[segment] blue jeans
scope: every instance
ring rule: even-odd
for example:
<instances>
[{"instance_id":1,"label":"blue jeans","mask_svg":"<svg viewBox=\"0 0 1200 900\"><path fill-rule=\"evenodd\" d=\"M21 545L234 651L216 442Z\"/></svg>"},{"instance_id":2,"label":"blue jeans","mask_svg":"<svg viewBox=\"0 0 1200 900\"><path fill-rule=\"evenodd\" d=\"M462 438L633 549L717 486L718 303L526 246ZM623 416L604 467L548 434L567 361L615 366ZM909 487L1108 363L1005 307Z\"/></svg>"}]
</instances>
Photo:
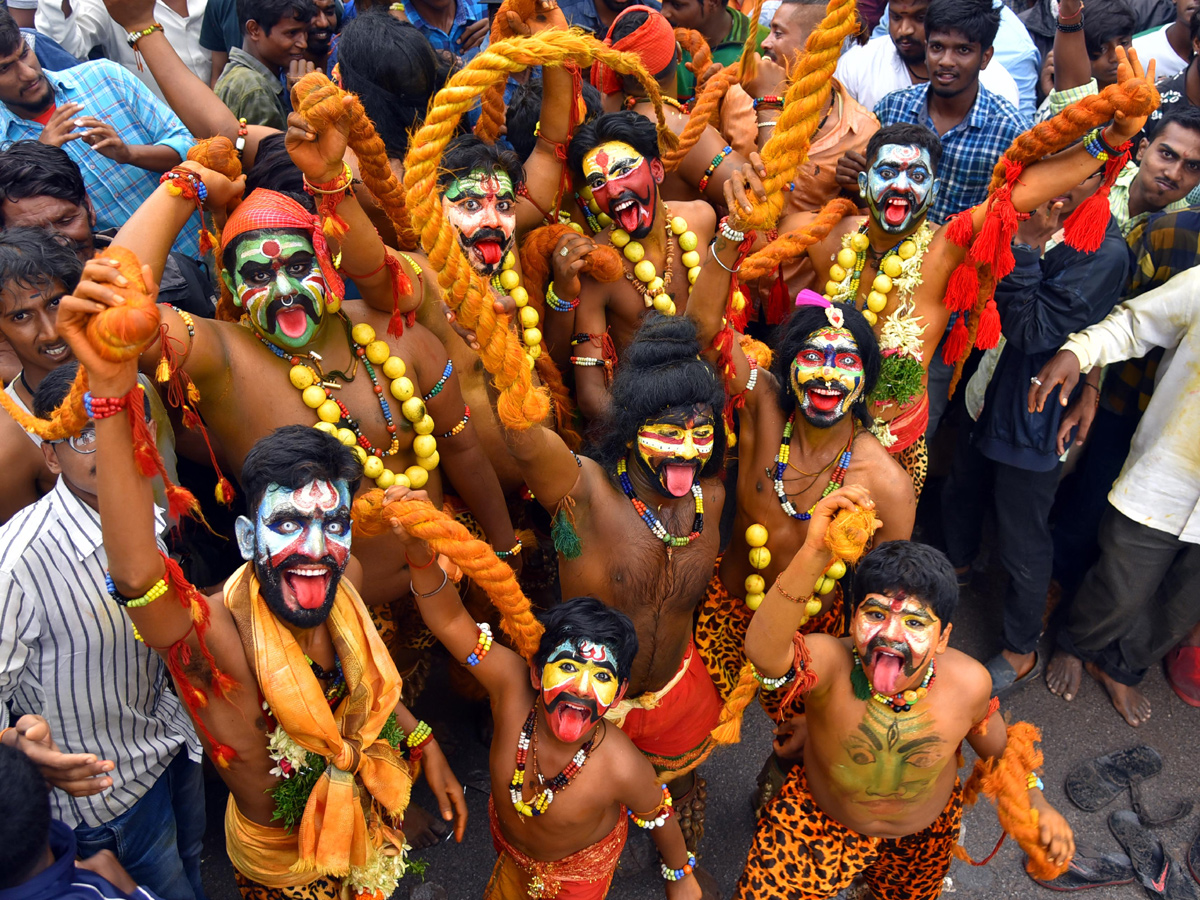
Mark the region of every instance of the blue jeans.
<instances>
[{"instance_id":1,"label":"blue jeans","mask_svg":"<svg viewBox=\"0 0 1200 900\"><path fill-rule=\"evenodd\" d=\"M205 805L201 764L189 760L186 750L182 748L146 794L129 810L101 826L78 825L75 830L78 854L85 859L104 849L112 851L133 879L166 900L206 900L200 876L200 858L205 828Z\"/></svg>"}]
</instances>

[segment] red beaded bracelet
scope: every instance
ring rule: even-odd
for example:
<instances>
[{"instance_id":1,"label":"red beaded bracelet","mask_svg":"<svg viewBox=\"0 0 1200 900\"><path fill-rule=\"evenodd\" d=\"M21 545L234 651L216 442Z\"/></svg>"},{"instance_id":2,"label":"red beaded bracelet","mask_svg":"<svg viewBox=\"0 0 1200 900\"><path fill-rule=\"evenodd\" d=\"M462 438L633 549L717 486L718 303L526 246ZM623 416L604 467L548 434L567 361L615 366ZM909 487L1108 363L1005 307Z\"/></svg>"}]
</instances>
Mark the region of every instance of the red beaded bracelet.
<instances>
[{"instance_id":1,"label":"red beaded bracelet","mask_svg":"<svg viewBox=\"0 0 1200 900\"><path fill-rule=\"evenodd\" d=\"M128 395L120 397L96 397L89 392L85 392L83 400L85 411L90 419L94 421L110 417L126 409L128 400Z\"/></svg>"}]
</instances>

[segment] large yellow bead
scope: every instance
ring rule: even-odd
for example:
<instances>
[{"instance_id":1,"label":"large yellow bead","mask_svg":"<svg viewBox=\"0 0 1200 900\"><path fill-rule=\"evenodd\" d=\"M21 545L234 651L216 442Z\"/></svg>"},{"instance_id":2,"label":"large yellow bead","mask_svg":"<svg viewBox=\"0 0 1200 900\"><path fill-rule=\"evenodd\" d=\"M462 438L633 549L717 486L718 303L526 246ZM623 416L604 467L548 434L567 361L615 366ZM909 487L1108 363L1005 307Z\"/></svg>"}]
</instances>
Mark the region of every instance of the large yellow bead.
<instances>
[{"instance_id":1,"label":"large yellow bead","mask_svg":"<svg viewBox=\"0 0 1200 900\"><path fill-rule=\"evenodd\" d=\"M893 284L891 278L885 274L877 274L872 284L873 289L885 295L892 290Z\"/></svg>"},{"instance_id":2,"label":"large yellow bead","mask_svg":"<svg viewBox=\"0 0 1200 900\"><path fill-rule=\"evenodd\" d=\"M826 297L833 297L840 291L840 282L836 282L831 280L832 281L827 281L824 292Z\"/></svg>"},{"instance_id":3,"label":"large yellow bead","mask_svg":"<svg viewBox=\"0 0 1200 900\"><path fill-rule=\"evenodd\" d=\"M622 229L618 228L614 228L610 234L610 241L616 248L623 248L629 243L631 239L629 234Z\"/></svg>"},{"instance_id":4,"label":"large yellow bead","mask_svg":"<svg viewBox=\"0 0 1200 900\"><path fill-rule=\"evenodd\" d=\"M769 533L766 527L760 524L755 523L747 528L745 534L745 539L748 546L752 548L762 547L767 544L769 537Z\"/></svg>"},{"instance_id":5,"label":"large yellow bead","mask_svg":"<svg viewBox=\"0 0 1200 900\"><path fill-rule=\"evenodd\" d=\"M687 231L679 237L679 245L682 251L695 251L698 247L698 237L693 231Z\"/></svg>"},{"instance_id":6,"label":"large yellow bead","mask_svg":"<svg viewBox=\"0 0 1200 900\"><path fill-rule=\"evenodd\" d=\"M301 396L303 401L306 406L312 409L316 409L322 405L326 399L326 394L323 388L315 384L308 387L304 388Z\"/></svg>"},{"instance_id":7,"label":"large yellow bead","mask_svg":"<svg viewBox=\"0 0 1200 900\"><path fill-rule=\"evenodd\" d=\"M372 326L366 323L360 323L352 327L351 336L355 343L365 346L375 340L375 331Z\"/></svg>"},{"instance_id":8,"label":"large yellow bead","mask_svg":"<svg viewBox=\"0 0 1200 900\"><path fill-rule=\"evenodd\" d=\"M322 421L318 421L313 427L318 430L335 437L338 429L335 424Z\"/></svg>"},{"instance_id":9,"label":"large yellow bead","mask_svg":"<svg viewBox=\"0 0 1200 900\"><path fill-rule=\"evenodd\" d=\"M916 244L908 239L900 244L897 250L897 253L902 260L907 260L914 256L916 252Z\"/></svg>"},{"instance_id":10,"label":"large yellow bead","mask_svg":"<svg viewBox=\"0 0 1200 900\"><path fill-rule=\"evenodd\" d=\"M857 254L850 247L844 247L838 253L836 259L838 264L845 269L849 269L855 266L857 262Z\"/></svg>"},{"instance_id":11,"label":"large yellow bead","mask_svg":"<svg viewBox=\"0 0 1200 900\"><path fill-rule=\"evenodd\" d=\"M390 356L384 363L382 369L384 376L390 379L396 379L404 376L406 372L406 367L404 362L399 356Z\"/></svg>"},{"instance_id":12,"label":"large yellow bead","mask_svg":"<svg viewBox=\"0 0 1200 900\"><path fill-rule=\"evenodd\" d=\"M850 246L856 253L865 251L869 246L869 239L864 233L856 233L851 236L850 242Z\"/></svg>"},{"instance_id":13,"label":"large yellow bead","mask_svg":"<svg viewBox=\"0 0 1200 900\"><path fill-rule=\"evenodd\" d=\"M511 290L510 295L516 307L520 309L527 306L529 297L527 290L522 286L519 285Z\"/></svg>"},{"instance_id":14,"label":"large yellow bead","mask_svg":"<svg viewBox=\"0 0 1200 900\"><path fill-rule=\"evenodd\" d=\"M377 340L368 344L365 350L365 354L368 361L375 365L382 365L390 356L390 350L387 343L383 341Z\"/></svg>"},{"instance_id":15,"label":"large yellow bead","mask_svg":"<svg viewBox=\"0 0 1200 900\"><path fill-rule=\"evenodd\" d=\"M589 208L597 217L598 224L603 228L607 227L613 223L611 217L604 213L599 211L598 205L594 201L589 204Z\"/></svg>"},{"instance_id":16,"label":"large yellow bead","mask_svg":"<svg viewBox=\"0 0 1200 900\"><path fill-rule=\"evenodd\" d=\"M835 583L829 578L823 576L819 578L814 586L815 593L822 595L827 594L832 591Z\"/></svg>"},{"instance_id":17,"label":"large yellow bead","mask_svg":"<svg viewBox=\"0 0 1200 900\"><path fill-rule=\"evenodd\" d=\"M331 315L335 314L341 309L342 299L334 295L331 294L326 296L325 305L325 312Z\"/></svg>"},{"instance_id":18,"label":"large yellow bead","mask_svg":"<svg viewBox=\"0 0 1200 900\"><path fill-rule=\"evenodd\" d=\"M413 441L412 447L414 455L419 458L427 457L436 452L437 446L436 439L430 434L416 436Z\"/></svg>"},{"instance_id":19,"label":"large yellow bead","mask_svg":"<svg viewBox=\"0 0 1200 900\"><path fill-rule=\"evenodd\" d=\"M525 328L523 333L524 343L528 346L534 346L540 343L542 339L542 335L541 330L535 327Z\"/></svg>"},{"instance_id":20,"label":"large yellow bead","mask_svg":"<svg viewBox=\"0 0 1200 900\"><path fill-rule=\"evenodd\" d=\"M664 293L660 293L653 298L653 306L657 311L665 313L669 307L673 304L672 298L668 295Z\"/></svg>"},{"instance_id":21,"label":"large yellow bead","mask_svg":"<svg viewBox=\"0 0 1200 900\"><path fill-rule=\"evenodd\" d=\"M765 581L761 575L755 574L748 575L744 582L745 590L749 593L763 593L765 590Z\"/></svg>"},{"instance_id":22,"label":"large yellow bead","mask_svg":"<svg viewBox=\"0 0 1200 900\"><path fill-rule=\"evenodd\" d=\"M893 279L899 277L903 270L903 264L899 257L895 255L889 255L882 261L881 268L883 273Z\"/></svg>"},{"instance_id":23,"label":"large yellow bead","mask_svg":"<svg viewBox=\"0 0 1200 900\"><path fill-rule=\"evenodd\" d=\"M289 378L292 386L302 391L315 383L315 376L311 369L306 366L300 365L294 365L289 372Z\"/></svg>"},{"instance_id":24,"label":"large yellow bead","mask_svg":"<svg viewBox=\"0 0 1200 900\"><path fill-rule=\"evenodd\" d=\"M847 270L840 265L834 264L829 271L829 280L832 282L840 283L847 277Z\"/></svg>"},{"instance_id":25,"label":"large yellow bead","mask_svg":"<svg viewBox=\"0 0 1200 900\"><path fill-rule=\"evenodd\" d=\"M847 569L845 562L841 560L834 560L830 565L825 574L835 581L839 580L845 576Z\"/></svg>"},{"instance_id":26,"label":"large yellow bead","mask_svg":"<svg viewBox=\"0 0 1200 900\"><path fill-rule=\"evenodd\" d=\"M323 421L334 423L338 422L341 418L341 411L336 402L331 399L325 399L317 408L317 415Z\"/></svg>"},{"instance_id":27,"label":"large yellow bead","mask_svg":"<svg viewBox=\"0 0 1200 900\"><path fill-rule=\"evenodd\" d=\"M511 269L504 269L499 276L499 282L503 290L510 291L520 284L520 277L518 273Z\"/></svg>"},{"instance_id":28,"label":"large yellow bead","mask_svg":"<svg viewBox=\"0 0 1200 900\"><path fill-rule=\"evenodd\" d=\"M752 611L757 610L761 604L765 596L764 593L759 592L757 593L748 593L745 598L745 605Z\"/></svg>"},{"instance_id":29,"label":"large yellow bead","mask_svg":"<svg viewBox=\"0 0 1200 900\"><path fill-rule=\"evenodd\" d=\"M511 251L507 251L502 264L502 269L506 270L513 269L516 264L516 255Z\"/></svg>"},{"instance_id":30,"label":"large yellow bead","mask_svg":"<svg viewBox=\"0 0 1200 900\"><path fill-rule=\"evenodd\" d=\"M402 402L409 400L414 395L414 386L411 380L404 376L392 380L390 387L390 392L395 399Z\"/></svg>"},{"instance_id":31,"label":"large yellow bead","mask_svg":"<svg viewBox=\"0 0 1200 900\"><path fill-rule=\"evenodd\" d=\"M822 607L821 601L814 598L807 601L805 607L805 615L810 618L814 617L820 614Z\"/></svg>"},{"instance_id":32,"label":"large yellow bead","mask_svg":"<svg viewBox=\"0 0 1200 900\"><path fill-rule=\"evenodd\" d=\"M572 221L566 224L574 231L579 234L583 234L583 227L577 222Z\"/></svg>"},{"instance_id":33,"label":"large yellow bead","mask_svg":"<svg viewBox=\"0 0 1200 900\"><path fill-rule=\"evenodd\" d=\"M876 314L869 309L861 311L863 316L872 327L877 323L878 319Z\"/></svg>"},{"instance_id":34,"label":"large yellow bead","mask_svg":"<svg viewBox=\"0 0 1200 900\"><path fill-rule=\"evenodd\" d=\"M693 250L682 254L681 259L682 264L689 268L700 266L700 257L697 251Z\"/></svg>"},{"instance_id":35,"label":"large yellow bead","mask_svg":"<svg viewBox=\"0 0 1200 900\"><path fill-rule=\"evenodd\" d=\"M667 308L663 311L665 315L670 316L676 315L677 310L674 302L673 301L668 304Z\"/></svg>"},{"instance_id":36,"label":"large yellow bead","mask_svg":"<svg viewBox=\"0 0 1200 900\"><path fill-rule=\"evenodd\" d=\"M419 457L417 461L419 466L426 471L431 471L437 467L440 461L440 456L436 449L433 453L426 457Z\"/></svg>"},{"instance_id":37,"label":"large yellow bead","mask_svg":"<svg viewBox=\"0 0 1200 900\"><path fill-rule=\"evenodd\" d=\"M542 345L540 344L528 346L526 351L529 358L536 361L540 357L542 350Z\"/></svg>"},{"instance_id":38,"label":"large yellow bead","mask_svg":"<svg viewBox=\"0 0 1200 900\"><path fill-rule=\"evenodd\" d=\"M688 268L688 283L694 285L699 275L701 270L699 266Z\"/></svg>"},{"instance_id":39,"label":"large yellow bead","mask_svg":"<svg viewBox=\"0 0 1200 900\"><path fill-rule=\"evenodd\" d=\"M427 470L418 465L414 465L407 468L403 476L409 481L409 486L413 489L419 490L427 484L429 475Z\"/></svg>"},{"instance_id":40,"label":"large yellow bead","mask_svg":"<svg viewBox=\"0 0 1200 900\"><path fill-rule=\"evenodd\" d=\"M407 474L405 473L393 473L393 484L400 487L408 488L412 488L412 484Z\"/></svg>"},{"instance_id":41,"label":"large yellow bead","mask_svg":"<svg viewBox=\"0 0 1200 900\"><path fill-rule=\"evenodd\" d=\"M664 282L662 278L657 275L647 283L647 291L653 294L662 292L664 286Z\"/></svg>"},{"instance_id":42,"label":"large yellow bead","mask_svg":"<svg viewBox=\"0 0 1200 900\"><path fill-rule=\"evenodd\" d=\"M771 558L771 554L768 548L764 546L753 547L749 552L749 559L752 566L757 569L766 569L770 564Z\"/></svg>"},{"instance_id":43,"label":"large yellow bead","mask_svg":"<svg viewBox=\"0 0 1200 900\"><path fill-rule=\"evenodd\" d=\"M376 479L385 469L383 461L378 456L372 455L365 460L363 467L365 476L372 479Z\"/></svg>"},{"instance_id":44,"label":"large yellow bead","mask_svg":"<svg viewBox=\"0 0 1200 900\"><path fill-rule=\"evenodd\" d=\"M337 428L335 436L341 443L347 446L353 446L357 445L357 437L351 429L347 428Z\"/></svg>"},{"instance_id":45,"label":"large yellow bead","mask_svg":"<svg viewBox=\"0 0 1200 900\"><path fill-rule=\"evenodd\" d=\"M640 262L644 257L645 253L643 245L637 241L631 241L625 245L622 251L626 259L634 263Z\"/></svg>"},{"instance_id":46,"label":"large yellow bead","mask_svg":"<svg viewBox=\"0 0 1200 900\"><path fill-rule=\"evenodd\" d=\"M435 423L431 416L427 414L413 424L413 429L416 434L421 435L427 435L432 433L435 427Z\"/></svg>"},{"instance_id":47,"label":"large yellow bead","mask_svg":"<svg viewBox=\"0 0 1200 900\"><path fill-rule=\"evenodd\" d=\"M376 476L374 476L377 487L385 490L393 485L396 479L396 475L384 467L381 472Z\"/></svg>"},{"instance_id":48,"label":"large yellow bead","mask_svg":"<svg viewBox=\"0 0 1200 900\"><path fill-rule=\"evenodd\" d=\"M518 318L522 328L532 328L536 327L539 321L537 310L528 306L524 306L519 309Z\"/></svg>"},{"instance_id":49,"label":"large yellow bead","mask_svg":"<svg viewBox=\"0 0 1200 900\"><path fill-rule=\"evenodd\" d=\"M868 310L874 313L881 313L886 307L888 300L886 295L877 291L873 290L868 294L866 302Z\"/></svg>"},{"instance_id":50,"label":"large yellow bead","mask_svg":"<svg viewBox=\"0 0 1200 900\"><path fill-rule=\"evenodd\" d=\"M361 465L365 465L367 458L367 454L364 448L357 444L356 444L350 448Z\"/></svg>"},{"instance_id":51,"label":"large yellow bead","mask_svg":"<svg viewBox=\"0 0 1200 900\"><path fill-rule=\"evenodd\" d=\"M641 260L634 266L634 275L640 281L647 284L657 277L657 273L653 263L647 260Z\"/></svg>"},{"instance_id":52,"label":"large yellow bead","mask_svg":"<svg viewBox=\"0 0 1200 900\"><path fill-rule=\"evenodd\" d=\"M670 221L670 227L673 234L677 236L681 235L687 231L688 227L686 222L681 216L675 216Z\"/></svg>"},{"instance_id":53,"label":"large yellow bead","mask_svg":"<svg viewBox=\"0 0 1200 900\"><path fill-rule=\"evenodd\" d=\"M421 398L413 396L404 401L401 406L402 413L407 421L412 422L416 422L422 419L426 414L426 410L424 402Z\"/></svg>"}]
</instances>

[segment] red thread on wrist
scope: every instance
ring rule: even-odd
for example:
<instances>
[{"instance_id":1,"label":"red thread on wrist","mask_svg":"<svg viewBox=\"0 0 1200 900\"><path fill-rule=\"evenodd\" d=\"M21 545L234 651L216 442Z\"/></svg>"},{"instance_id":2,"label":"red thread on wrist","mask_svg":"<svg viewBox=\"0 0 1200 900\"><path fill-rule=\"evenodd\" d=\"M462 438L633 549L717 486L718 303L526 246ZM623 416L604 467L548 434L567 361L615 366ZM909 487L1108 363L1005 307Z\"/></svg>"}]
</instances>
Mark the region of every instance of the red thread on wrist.
<instances>
[{"instance_id":1,"label":"red thread on wrist","mask_svg":"<svg viewBox=\"0 0 1200 900\"><path fill-rule=\"evenodd\" d=\"M429 568L436 560L437 556L431 552L431 557L429 561L422 565L415 565L406 551L405 556L406 561L411 569L418 570Z\"/></svg>"}]
</instances>

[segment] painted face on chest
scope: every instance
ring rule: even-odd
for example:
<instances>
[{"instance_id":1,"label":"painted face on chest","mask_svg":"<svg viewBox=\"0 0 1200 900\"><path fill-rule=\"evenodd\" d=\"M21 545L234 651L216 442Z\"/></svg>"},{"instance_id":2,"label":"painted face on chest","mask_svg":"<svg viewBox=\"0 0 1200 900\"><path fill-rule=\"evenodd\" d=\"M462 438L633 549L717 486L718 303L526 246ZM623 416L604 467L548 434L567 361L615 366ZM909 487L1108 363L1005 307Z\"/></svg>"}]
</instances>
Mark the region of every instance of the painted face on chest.
<instances>
[{"instance_id":1,"label":"painted face on chest","mask_svg":"<svg viewBox=\"0 0 1200 900\"><path fill-rule=\"evenodd\" d=\"M809 334L791 365L790 376L799 411L811 425L821 428L832 427L845 417L862 394L864 371L862 359L853 335L847 329L830 326Z\"/></svg>"},{"instance_id":2,"label":"painted face on chest","mask_svg":"<svg viewBox=\"0 0 1200 900\"><path fill-rule=\"evenodd\" d=\"M612 650L606 645L583 640L568 640L559 644L551 653L541 672L541 694L548 725L557 738L567 743L574 743L598 723L624 692L617 675L617 661Z\"/></svg>"},{"instance_id":3,"label":"painted face on chest","mask_svg":"<svg viewBox=\"0 0 1200 900\"><path fill-rule=\"evenodd\" d=\"M608 141L591 150L585 155L582 167L585 180L600 210L611 217L616 225L636 239L647 237L653 227L658 207L658 184L663 178L662 164L659 160L650 161L625 142Z\"/></svg>"},{"instance_id":4,"label":"painted face on chest","mask_svg":"<svg viewBox=\"0 0 1200 900\"><path fill-rule=\"evenodd\" d=\"M482 276L489 277L499 270L505 255L511 248L516 216L516 197L513 182L506 172L477 168L446 186L442 199L444 213L457 231L461 245L472 265Z\"/></svg>"},{"instance_id":5,"label":"painted face on chest","mask_svg":"<svg viewBox=\"0 0 1200 900\"><path fill-rule=\"evenodd\" d=\"M266 601L276 616L298 627L312 627L325 619L336 595L338 582L349 560L351 542L349 485L343 481L315 480L293 490L270 484L259 504L253 524L244 517L238 519L237 534L242 557L253 561Z\"/></svg>"},{"instance_id":6,"label":"painted face on chest","mask_svg":"<svg viewBox=\"0 0 1200 900\"><path fill-rule=\"evenodd\" d=\"M289 232L264 232L242 241L237 248L233 274L235 303L245 311L254 330L278 347L287 350L301 349L312 341L321 324L325 312L326 284L314 253L311 241L306 235Z\"/></svg>"},{"instance_id":7,"label":"painted face on chest","mask_svg":"<svg viewBox=\"0 0 1200 900\"><path fill-rule=\"evenodd\" d=\"M886 144L880 148L875 161L866 172L859 175L859 185L864 191L871 214L886 233L893 234L907 233L925 216L937 193L937 183L929 153L926 149L913 145Z\"/></svg>"},{"instance_id":8,"label":"painted face on chest","mask_svg":"<svg viewBox=\"0 0 1200 900\"><path fill-rule=\"evenodd\" d=\"M911 688L923 678L927 666L942 642L943 630L942 623L927 605L899 590L895 596L869 594L857 608L852 621L851 632L865 672L877 692L890 695Z\"/></svg>"},{"instance_id":9,"label":"painted face on chest","mask_svg":"<svg viewBox=\"0 0 1200 900\"><path fill-rule=\"evenodd\" d=\"M638 458L658 490L668 496L681 497L689 493L694 482L713 454L715 445L715 423L712 407L706 404L690 407L678 407L667 410L660 416L643 424L638 430L636 441Z\"/></svg>"}]
</instances>

